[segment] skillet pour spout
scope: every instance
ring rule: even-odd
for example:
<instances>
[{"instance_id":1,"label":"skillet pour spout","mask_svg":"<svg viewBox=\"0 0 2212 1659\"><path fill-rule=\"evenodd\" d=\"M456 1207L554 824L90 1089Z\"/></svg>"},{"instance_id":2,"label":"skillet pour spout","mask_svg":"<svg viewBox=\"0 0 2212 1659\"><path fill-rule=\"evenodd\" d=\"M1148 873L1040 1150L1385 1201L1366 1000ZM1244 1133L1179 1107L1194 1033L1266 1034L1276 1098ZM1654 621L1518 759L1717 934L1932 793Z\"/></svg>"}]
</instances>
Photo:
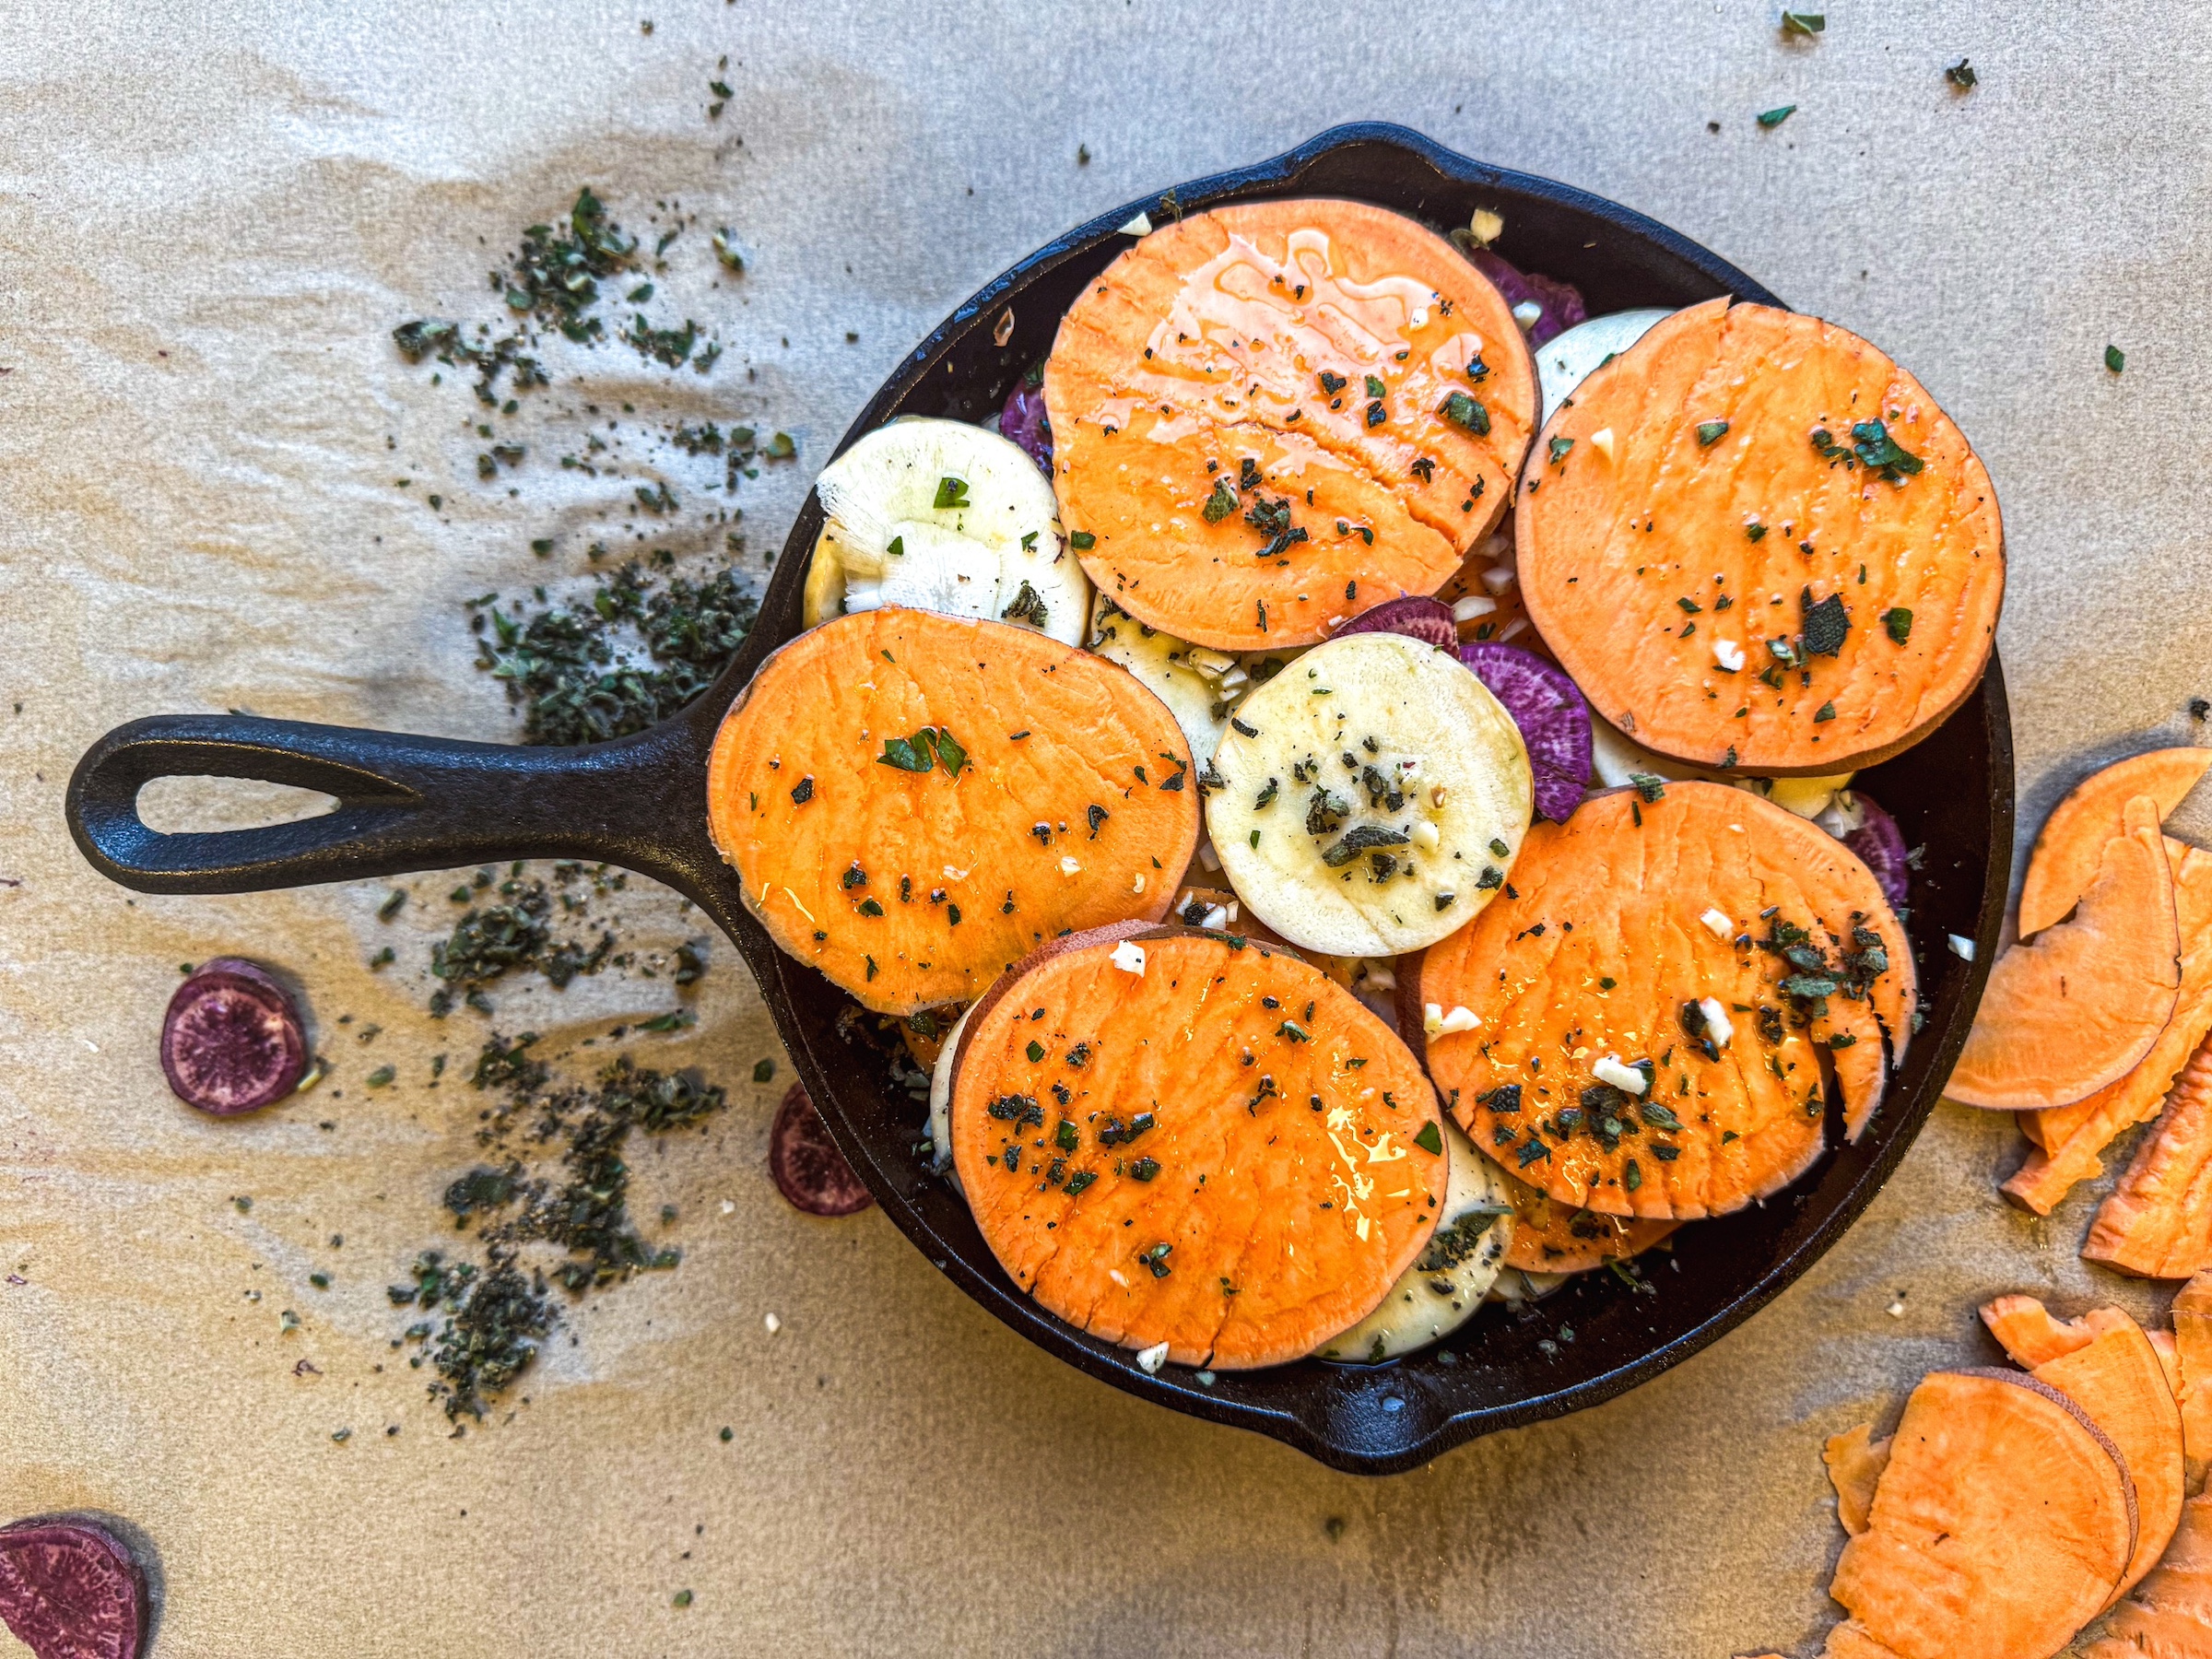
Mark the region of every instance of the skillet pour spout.
<instances>
[{"instance_id":1,"label":"skillet pour spout","mask_svg":"<svg viewBox=\"0 0 2212 1659\"><path fill-rule=\"evenodd\" d=\"M1002 1273L957 1193L914 1150L924 1113L893 1075L895 1038L814 971L779 955L751 915L706 830L705 765L714 729L769 652L799 633L802 587L822 513L811 498L793 527L752 636L710 692L669 720L633 736L586 748L525 748L230 716L172 715L126 724L91 747L73 775L65 806L72 835L92 866L124 886L157 894L232 893L524 858L603 860L664 881L695 901L740 947L828 1130L890 1218L932 1263L999 1319L1077 1369L1174 1410L1268 1434L1342 1470L1377 1475L1414 1468L1469 1439L1595 1405L1659 1374L1736 1326L1807 1269L1855 1219L1910 1147L1962 1046L1996 946L2010 869L2013 803L2011 737L2002 672L1994 655L1981 687L1934 735L1859 779L1925 852L1910 899L1911 935L1927 1018L1870 1130L1853 1146L1833 1133L1822 1159L1785 1195L1676 1234L1673 1265L1646 1287L1593 1273L1516 1314L1488 1309L1444 1344L1379 1367L1304 1360L1260 1371L1159 1371L1044 1313ZM1575 188L1467 159L1402 126L1365 124L1333 128L1284 155L1128 203L1052 241L985 285L917 347L861 412L839 449L900 414L982 420L1051 346L1059 318L1078 291L1131 242L1131 225L1229 203L1300 194L1356 198L1449 230L1482 208L1503 216L1502 256L1580 288L1593 315L1641 306L1680 307L1724 294L1773 306L1783 302L1740 270L1650 218ZM144 784L169 774L248 778L325 792L339 803L325 816L263 830L165 836L146 827L135 806ZM1940 948L1947 933L1978 942L1971 962Z\"/></svg>"}]
</instances>

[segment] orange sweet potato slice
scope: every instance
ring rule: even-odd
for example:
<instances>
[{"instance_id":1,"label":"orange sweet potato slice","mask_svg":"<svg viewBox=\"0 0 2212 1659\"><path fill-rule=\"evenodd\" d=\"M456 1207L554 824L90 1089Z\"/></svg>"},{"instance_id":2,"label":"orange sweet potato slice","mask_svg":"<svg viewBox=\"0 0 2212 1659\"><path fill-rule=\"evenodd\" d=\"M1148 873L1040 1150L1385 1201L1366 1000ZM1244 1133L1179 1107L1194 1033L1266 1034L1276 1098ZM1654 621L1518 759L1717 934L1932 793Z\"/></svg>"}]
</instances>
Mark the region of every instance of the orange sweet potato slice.
<instances>
[{"instance_id":1,"label":"orange sweet potato slice","mask_svg":"<svg viewBox=\"0 0 2212 1659\"><path fill-rule=\"evenodd\" d=\"M1719 299L1677 312L1589 376L1549 418L1526 466L1514 513L1523 598L1536 627L1599 713L1641 744L1701 766L1738 765L1757 773L1824 775L1867 766L1911 745L1960 704L1979 682L1994 641L2004 585L2003 538L1995 494L1980 459L1921 384L1870 343L1814 317Z\"/></svg>"},{"instance_id":2,"label":"orange sweet potato slice","mask_svg":"<svg viewBox=\"0 0 2212 1659\"><path fill-rule=\"evenodd\" d=\"M2077 785L2045 820L2031 853L2018 904L2018 932L2025 937L2062 922L2099 872L2106 841L2125 830L2122 817L2128 802L2138 795L2155 799L2160 821L2171 816L2212 764L2212 748L2175 747L2147 751L2103 768Z\"/></svg>"},{"instance_id":3,"label":"orange sweet potato slice","mask_svg":"<svg viewBox=\"0 0 2212 1659\"><path fill-rule=\"evenodd\" d=\"M1502 1171L1515 1211L1515 1223L1503 1265L1527 1272L1571 1274L1597 1269L1611 1262L1630 1259L1666 1239L1681 1225L1675 1221L1641 1219L1575 1207L1559 1202L1507 1171Z\"/></svg>"},{"instance_id":4,"label":"orange sweet potato slice","mask_svg":"<svg viewBox=\"0 0 2212 1659\"><path fill-rule=\"evenodd\" d=\"M1877 1641L1865 1626L1854 1619L1844 1621L1831 1628L1822 1652L1822 1659L1900 1659L1894 1651Z\"/></svg>"},{"instance_id":5,"label":"orange sweet potato slice","mask_svg":"<svg viewBox=\"0 0 2212 1659\"><path fill-rule=\"evenodd\" d=\"M1294 955L1196 929L1119 927L1056 942L999 982L969 1019L954 1065L950 1121L956 1167L982 1232L1011 1278L1051 1312L1107 1341L1144 1351L1163 1341L1175 1362L1240 1370L1298 1359L1368 1314L1428 1244L1444 1193L1449 1163L1434 1091L1396 1034L1355 997Z\"/></svg>"},{"instance_id":6,"label":"orange sweet potato slice","mask_svg":"<svg viewBox=\"0 0 2212 1659\"><path fill-rule=\"evenodd\" d=\"M2172 869L2158 828L2157 802L2138 795L2124 807L2126 830L2107 841L2098 877L2084 893L2073 919L2007 947L1992 969L1972 1029L1945 1093L1961 1103L1994 1110L2020 1111L2066 1105L2120 1080L2147 1056L2175 1011L2180 987L2180 947Z\"/></svg>"},{"instance_id":7,"label":"orange sweet potato slice","mask_svg":"<svg viewBox=\"0 0 2212 1659\"><path fill-rule=\"evenodd\" d=\"M2081 1253L2084 1258L2147 1277L2188 1277L2212 1265L2212 1036L2194 1054L2174 1085L2154 1132L2145 1139L2125 1173L2100 1207Z\"/></svg>"},{"instance_id":8,"label":"orange sweet potato slice","mask_svg":"<svg viewBox=\"0 0 2212 1659\"><path fill-rule=\"evenodd\" d=\"M2028 1336L2024 1351L2006 1344L2014 1359L2080 1406L2121 1451L2136 1490L2138 1527L2136 1547L2112 1599L2134 1585L2158 1561L2179 1521L2184 1495L2183 1430L2179 1407L2155 1348L2135 1319L2117 1308L2100 1308L2080 1321L2059 1324L2031 1298L2010 1297L2009 1317L1993 1319L1987 1307L1983 1315L2003 1342L2015 1331Z\"/></svg>"},{"instance_id":9,"label":"orange sweet potato slice","mask_svg":"<svg viewBox=\"0 0 2212 1659\"><path fill-rule=\"evenodd\" d=\"M2183 1418L2185 1456L2193 1487L2201 1487L2212 1464L2212 1271L2197 1275L2175 1295L2171 1309L2176 1364L2181 1378L2177 1393Z\"/></svg>"},{"instance_id":10,"label":"orange sweet potato slice","mask_svg":"<svg viewBox=\"0 0 2212 1659\"><path fill-rule=\"evenodd\" d=\"M2134 1554L2137 1528L2133 1485L2122 1453L2077 1406L2057 1390L2015 1371L1966 1371L1933 1372L1916 1387L1903 1413L1863 1533L1846 1541L1830 1591L1873 1639L1904 1659L2047 1659L2102 1608Z\"/></svg>"},{"instance_id":11,"label":"orange sweet potato slice","mask_svg":"<svg viewBox=\"0 0 2212 1659\"><path fill-rule=\"evenodd\" d=\"M1865 1532L1877 1486L1891 1454L1892 1440L1872 1441L1870 1425L1863 1424L1826 1441L1822 1455L1836 1496L1839 1521L1850 1536Z\"/></svg>"},{"instance_id":12,"label":"orange sweet potato slice","mask_svg":"<svg viewBox=\"0 0 2212 1659\"><path fill-rule=\"evenodd\" d=\"M1902 1057L1916 991L1902 932L1870 873L1844 846L1799 818L1747 792L1702 782L1676 782L1650 803L1626 790L1589 799L1566 824L1538 823L1524 841L1504 894L1422 958L1420 1000L1473 1012L1477 1028L1426 1041L1430 1073L1476 1145L1565 1206L1665 1221L1724 1213L1777 1192L1803 1172L1822 1149L1826 1074L1832 1065L1852 1135L1867 1123L1884 1088L1884 1035ZM1632 1070L1650 1065L1649 1092L1639 1101L1600 1077L1606 1060ZM1713 1035L1707 1000L1732 1027L1725 1043Z\"/></svg>"},{"instance_id":13,"label":"orange sweet potato slice","mask_svg":"<svg viewBox=\"0 0 2212 1659\"><path fill-rule=\"evenodd\" d=\"M2191 1499L2163 1560L2114 1612L2104 1637L2083 1651L2083 1659L2212 1659L2212 1493Z\"/></svg>"},{"instance_id":14,"label":"orange sweet potato slice","mask_svg":"<svg viewBox=\"0 0 2212 1659\"><path fill-rule=\"evenodd\" d=\"M2035 1297L2017 1294L1997 1297L1981 1308L1979 1316L2013 1361L2029 1370L2077 1352L2115 1329L2135 1327L2133 1319L2119 1308L2098 1308L2074 1321L2058 1321Z\"/></svg>"},{"instance_id":15,"label":"orange sweet potato slice","mask_svg":"<svg viewBox=\"0 0 2212 1659\"><path fill-rule=\"evenodd\" d=\"M1406 594L1433 594L1503 511L1535 419L1535 364L1504 298L1446 241L1405 217L1357 202L1308 199L1241 204L1196 214L1147 234L1093 280L1063 317L1043 379L1063 522L1091 581L1140 622L1199 644L1230 651L1313 643L1362 610Z\"/></svg>"},{"instance_id":16,"label":"orange sweet potato slice","mask_svg":"<svg viewBox=\"0 0 2212 1659\"><path fill-rule=\"evenodd\" d=\"M2072 1105L2023 1113L2021 1123L2036 1147L2002 1189L2009 1199L2038 1214L2049 1215L2077 1182L2102 1174L2102 1150L2125 1129L2157 1116L2191 1054L2212 1030L2212 855L2166 837L2164 843L2173 875L2178 932L2181 944L2181 979L2173 1012L2145 1057L2123 1077Z\"/></svg>"},{"instance_id":17,"label":"orange sweet potato slice","mask_svg":"<svg viewBox=\"0 0 2212 1659\"><path fill-rule=\"evenodd\" d=\"M888 607L840 618L800 636L770 657L717 731L708 770L709 823L716 844L742 878L745 901L780 947L879 1012L900 1015L975 997L1023 953L1065 931L1164 913L1195 844L1201 807L1186 747L1167 708L1121 668L1025 629ZM923 735L949 734L953 748Z\"/></svg>"}]
</instances>

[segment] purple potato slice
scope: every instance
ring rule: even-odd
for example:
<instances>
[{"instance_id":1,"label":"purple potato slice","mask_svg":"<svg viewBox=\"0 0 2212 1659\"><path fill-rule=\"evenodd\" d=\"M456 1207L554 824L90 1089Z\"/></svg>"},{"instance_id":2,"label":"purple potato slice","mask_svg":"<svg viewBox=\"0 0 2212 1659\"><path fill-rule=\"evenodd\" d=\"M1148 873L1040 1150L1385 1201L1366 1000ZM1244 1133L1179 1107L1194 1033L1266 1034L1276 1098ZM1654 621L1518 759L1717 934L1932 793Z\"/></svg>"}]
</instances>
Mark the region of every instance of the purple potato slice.
<instances>
[{"instance_id":1,"label":"purple potato slice","mask_svg":"<svg viewBox=\"0 0 2212 1659\"><path fill-rule=\"evenodd\" d=\"M1053 470L1053 441L1041 383L1032 386L1026 374L1014 387L1002 408L999 426L1001 434L1022 448L1050 477Z\"/></svg>"},{"instance_id":2,"label":"purple potato slice","mask_svg":"<svg viewBox=\"0 0 2212 1659\"><path fill-rule=\"evenodd\" d=\"M1902 832L1894 819L1865 794L1854 791L1852 798L1863 819L1858 827L1840 838L1869 868L1892 907L1901 908L1906 904L1910 882L1908 851Z\"/></svg>"},{"instance_id":3,"label":"purple potato slice","mask_svg":"<svg viewBox=\"0 0 2212 1659\"><path fill-rule=\"evenodd\" d=\"M803 1212L822 1217L843 1217L862 1211L873 1203L872 1195L830 1138L803 1084L794 1084L778 1110L771 1130L769 1159L771 1177L786 1200Z\"/></svg>"},{"instance_id":4,"label":"purple potato slice","mask_svg":"<svg viewBox=\"0 0 2212 1659\"><path fill-rule=\"evenodd\" d=\"M1588 321L1589 312L1582 293L1573 285L1533 272L1525 272L1485 248L1468 253L1470 260L1501 292L1512 306L1534 302L1542 312L1526 332L1531 347L1540 347L1565 330Z\"/></svg>"},{"instance_id":5,"label":"purple potato slice","mask_svg":"<svg viewBox=\"0 0 2212 1659\"><path fill-rule=\"evenodd\" d=\"M82 1520L41 1516L0 1528L0 1621L40 1659L139 1659L147 1633L148 1606L145 1576L126 1547L104 1529Z\"/></svg>"},{"instance_id":6,"label":"purple potato slice","mask_svg":"<svg viewBox=\"0 0 2212 1659\"><path fill-rule=\"evenodd\" d=\"M161 1035L160 1060L171 1090L187 1104L217 1116L233 1116L259 1110L290 1095L306 1071L309 1055L300 1019L289 994L261 968L241 959L220 958L206 963L179 987L169 1006Z\"/></svg>"},{"instance_id":7,"label":"purple potato slice","mask_svg":"<svg viewBox=\"0 0 2212 1659\"><path fill-rule=\"evenodd\" d=\"M1535 806L1544 818L1564 823L1581 802L1589 785L1593 766L1591 715L1586 702L1566 671L1525 650L1498 642L1476 642L1459 646L1458 656L1504 706L1520 729L1530 758Z\"/></svg>"},{"instance_id":8,"label":"purple potato slice","mask_svg":"<svg viewBox=\"0 0 2212 1659\"><path fill-rule=\"evenodd\" d=\"M1335 637L1363 632L1392 632L1413 638L1438 649L1452 650L1457 643L1456 629L1450 607L1432 597L1406 596L1374 606L1341 627Z\"/></svg>"}]
</instances>

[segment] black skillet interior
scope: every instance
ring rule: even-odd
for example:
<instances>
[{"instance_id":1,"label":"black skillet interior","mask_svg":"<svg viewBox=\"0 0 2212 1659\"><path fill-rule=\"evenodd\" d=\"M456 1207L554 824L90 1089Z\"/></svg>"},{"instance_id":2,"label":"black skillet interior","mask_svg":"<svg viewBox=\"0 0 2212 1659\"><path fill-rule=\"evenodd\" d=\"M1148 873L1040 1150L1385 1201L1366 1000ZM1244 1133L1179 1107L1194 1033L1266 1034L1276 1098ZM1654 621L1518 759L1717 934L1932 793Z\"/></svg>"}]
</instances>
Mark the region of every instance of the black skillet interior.
<instances>
[{"instance_id":1,"label":"black skillet interior","mask_svg":"<svg viewBox=\"0 0 2212 1659\"><path fill-rule=\"evenodd\" d=\"M1857 1146L1842 1146L1831 1109L1830 1152L1786 1194L1765 1206L1683 1230L1646 1291L1609 1274L1587 1275L1519 1316L1489 1307L1442 1347L1376 1368L1312 1362L1200 1380L1181 1367L1147 1376L1127 1352L1090 1339L1035 1307L1000 1271L959 1195L917 1156L926 1112L892 1039L825 980L774 951L707 841L700 806L704 754L717 720L768 652L798 633L803 577L821 517L810 499L780 558L757 630L712 694L659 728L592 750L531 750L224 717L171 717L135 723L105 737L81 762L68 795L72 832L96 868L145 891L241 891L520 856L603 857L669 881L691 897L739 944L827 1124L894 1222L967 1293L1032 1341L1092 1375L1177 1410L1270 1434L1341 1470L1381 1474L1413 1467L1473 1437L1592 1406L1648 1379L1732 1329L1807 1268L1862 1210L1913 1139L1962 1043L1995 943L2009 875L2013 772L2005 692L1994 659L1980 691L1923 744L1861 778L1923 852L1909 917L1927 1019L1871 1129ZM1388 206L1443 229L1465 224L1477 206L1503 214L1499 253L1524 267L1574 281L1595 314L1635 306L1677 307L1719 294L1780 304L1748 276L1662 226L1566 185L1476 164L1398 126L1365 124L1335 128L1276 159L1183 185L1104 216L1043 248L987 286L918 347L856 419L845 442L900 414L982 419L1051 346L1059 317L1081 286L1132 241L1123 227L1142 211L1156 220L1226 202L1287 195L1341 195ZM136 789L152 776L191 772L265 778L338 794L338 812L305 823L222 835L156 836L135 818ZM1978 942L1973 962L1944 948L1953 933Z\"/></svg>"}]
</instances>

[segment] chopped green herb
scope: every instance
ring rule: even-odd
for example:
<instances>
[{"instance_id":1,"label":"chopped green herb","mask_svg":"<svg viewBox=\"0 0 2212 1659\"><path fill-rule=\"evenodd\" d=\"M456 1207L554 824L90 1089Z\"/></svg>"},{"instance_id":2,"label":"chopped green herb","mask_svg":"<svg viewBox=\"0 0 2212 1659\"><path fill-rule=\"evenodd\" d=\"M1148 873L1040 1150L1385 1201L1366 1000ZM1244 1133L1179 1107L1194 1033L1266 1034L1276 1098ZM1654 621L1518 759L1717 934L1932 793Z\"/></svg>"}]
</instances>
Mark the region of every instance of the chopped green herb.
<instances>
[{"instance_id":1,"label":"chopped green herb","mask_svg":"<svg viewBox=\"0 0 2212 1659\"><path fill-rule=\"evenodd\" d=\"M2106 368L2113 373L2118 373L2124 371L2125 359L2124 352L2114 345L2109 345L2104 348L2103 360Z\"/></svg>"},{"instance_id":2,"label":"chopped green herb","mask_svg":"<svg viewBox=\"0 0 2212 1659\"><path fill-rule=\"evenodd\" d=\"M1785 10L1781 13L1781 29L1785 35L1799 36L1815 36L1825 31L1826 15Z\"/></svg>"},{"instance_id":3,"label":"chopped green herb","mask_svg":"<svg viewBox=\"0 0 2212 1659\"><path fill-rule=\"evenodd\" d=\"M1756 117L1757 124L1763 129L1771 129L1778 126L1795 112L1797 106L1793 104L1771 109L1759 112Z\"/></svg>"},{"instance_id":4,"label":"chopped green herb","mask_svg":"<svg viewBox=\"0 0 2212 1659\"><path fill-rule=\"evenodd\" d=\"M1078 551L1089 550L1095 546L1096 538L1092 533L1082 531L1077 531L1070 534L1069 542L1071 547Z\"/></svg>"},{"instance_id":5,"label":"chopped green herb","mask_svg":"<svg viewBox=\"0 0 2212 1659\"><path fill-rule=\"evenodd\" d=\"M1888 482L1899 483L1906 477L1919 474L1925 463L1899 446L1881 419L1873 419L1853 425L1853 452L1861 464Z\"/></svg>"},{"instance_id":6,"label":"chopped green herb","mask_svg":"<svg viewBox=\"0 0 2212 1659\"><path fill-rule=\"evenodd\" d=\"M912 738L891 738L883 740L883 751L876 763L915 773L925 773L933 770L937 762L935 747L936 734L934 728L923 727Z\"/></svg>"},{"instance_id":7,"label":"chopped green herb","mask_svg":"<svg viewBox=\"0 0 2212 1659\"><path fill-rule=\"evenodd\" d=\"M965 509L971 506L968 483L962 478L947 476L939 478L932 506L937 510Z\"/></svg>"},{"instance_id":8,"label":"chopped green herb","mask_svg":"<svg viewBox=\"0 0 2212 1659\"><path fill-rule=\"evenodd\" d=\"M1840 594L1831 594L1818 602L1814 602L1808 583L1801 591L1801 630L1797 647L1798 660L1803 661L1813 655L1839 656L1847 637L1849 629L1848 613Z\"/></svg>"},{"instance_id":9,"label":"chopped green herb","mask_svg":"<svg viewBox=\"0 0 2212 1659\"><path fill-rule=\"evenodd\" d=\"M1955 88L1961 91L1970 90L1977 85L1978 77L1969 60L1963 57L1958 64L1947 67L1944 71L1945 78Z\"/></svg>"},{"instance_id":10,"label":"chopped green herb","mask_svg":"<svg viewBox=\"0 0 2212 1659\"><path fill-rule=\"evenodd\" d=\"M1003 619L1030 622L1039 629L1047 628L1049 619L1048 606L1030 582L1025 579L1020 582L1018 591L1014 600L1001 614Z\"/></svg>"},{"instance_id":11,"label":"chopped green herb","mask_svg":"<svg viewBox=\"0 0 2212 1659\"><path fill-rule=\"evenodd\" d=\"M1574 446L1574 439L1555 436L1547 441L1548 457L1551 465L1560 465Z\"/></svg>"},{"instance_id":12,"label":"chopped green herb","mask_svg":"<svg viewBox=\"0 0 2212 1659\"><path fill-rule=\"evenodd\" d=\"M1442 1137L1436 1123L1431 1122L1424 1124L1422 1128L1414 1137L1414 1145L1432 1156L1441 1155L1443 1148Z\"/></svg>"},{"instance_id":13,"label":"chopped green herb","mask_svg":"<svg viewBox=\"0 0 2212 1659\"><path fill-rule=\"evenodd\" d=\"M1912 629L1913 613L1908 608L1893 607L1882 613L1882 621L1888 635L1894 642L1901 645L1909 641Z\"/></svg>"},{"instance_id":14,"label":"chopped green herb","mask_svg":"<svg viewBox=\"0 0 2212 1659\"><path fill-rule=\"evenodd\" d=\"M1726 434L1730 429L1730 422L1724 418L1700 423L1695 430L1700 447L1709 447Z\"/></svg>"},{"instance_id":15,"label":"chopped green herb","mask_svg":"<svg viewBox=\"0 0 2212 1659\"><path fill-rule=\"evenodd\" d=\"M1465 393L1453 391L1443 401L1438 412L1445 419L1477 436L1487 436L1490 429L1490 419L1487 408L1477 399Z\"/></svg>"}]
</instances>

